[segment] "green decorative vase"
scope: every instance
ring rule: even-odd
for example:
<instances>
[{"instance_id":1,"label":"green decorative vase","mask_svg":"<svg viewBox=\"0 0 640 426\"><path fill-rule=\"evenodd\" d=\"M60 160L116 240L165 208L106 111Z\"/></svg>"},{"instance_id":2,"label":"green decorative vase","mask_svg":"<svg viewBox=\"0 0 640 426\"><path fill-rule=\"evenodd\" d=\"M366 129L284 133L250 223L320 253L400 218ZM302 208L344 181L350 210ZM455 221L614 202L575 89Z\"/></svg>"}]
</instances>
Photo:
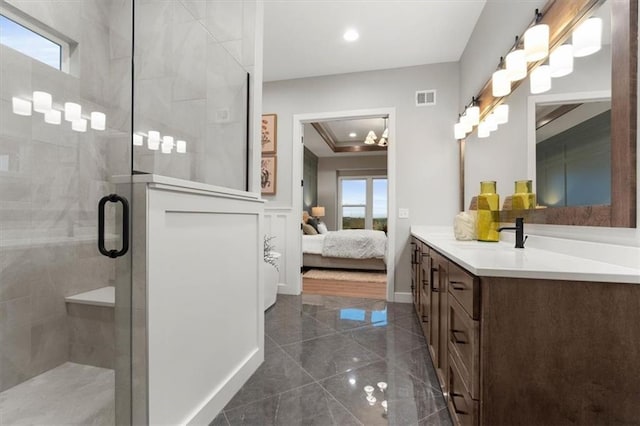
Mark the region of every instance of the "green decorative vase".
<instances>
[{"instance_id":1,"label":"green decorative vase","mask_svg":"<svg viewBox=\"0 0 640 426\"><path fill-rule=\"evenodd\" d=\"M481 189L480 193L477 198L477 237L479 241L497 242L499 238L498 228L499 224L499 196L496 192L496 181L484 181L480 183Z\"/></svg>"},{"instance_id":2,"label":"green decorative vase","mask_svg":"<svg viewBox=\"0 0 640 426\"><path fill-rule=\"evenodd\" d=\"M515 189L514 193L512 197L512 209L516 210L520 210L535 209L536 205L536 197L532 190L532 180L519 180L515 182Z\"/></svg>"}]
</instances>

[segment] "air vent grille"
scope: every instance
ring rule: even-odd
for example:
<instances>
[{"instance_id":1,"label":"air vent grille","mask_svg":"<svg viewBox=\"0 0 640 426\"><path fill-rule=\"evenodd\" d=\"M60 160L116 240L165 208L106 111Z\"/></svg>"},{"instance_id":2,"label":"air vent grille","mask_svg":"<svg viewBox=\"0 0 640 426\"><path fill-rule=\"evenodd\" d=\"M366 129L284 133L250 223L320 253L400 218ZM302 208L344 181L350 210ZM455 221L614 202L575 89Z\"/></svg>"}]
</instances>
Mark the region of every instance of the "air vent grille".
<instances>
[{"instance_id":1,"label":"air vent grille","mask_svg":"<svg viewBox=\"0 0 640 426\"><path fill-rule=\"evenodd\" d=\"M416 106L431 106L436 104L436 90L421 90L416 92L415 96Z\"/></svg>"}]
</instances>

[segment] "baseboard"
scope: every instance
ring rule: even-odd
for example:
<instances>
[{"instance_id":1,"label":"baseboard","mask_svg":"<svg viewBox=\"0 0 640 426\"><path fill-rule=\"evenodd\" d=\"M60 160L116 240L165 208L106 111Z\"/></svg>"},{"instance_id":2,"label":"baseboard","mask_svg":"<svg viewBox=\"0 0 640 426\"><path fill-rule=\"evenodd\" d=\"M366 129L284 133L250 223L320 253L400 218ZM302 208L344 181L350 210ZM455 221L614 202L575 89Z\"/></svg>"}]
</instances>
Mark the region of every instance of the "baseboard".
<instances>
[{"instance_id":1,"label":"baseboard","mask_svg":"<svg viewBox=\"0 0 640 426\"><path fill-rule=\"evenodd\" d=\"M277 292L278 294L293 295L299 295L300 293L295 291L292 287L287 285L287 284L282 283L278 283Z\"/></svg>"},{"instance_id":2,"label":"baseboard","mask_svg":"<svg viewBox=\"0 0 640 426\"><path fill-rule=\"evenodd\" d=\"M412 294L411 292L395 292L394 295L394 302L401 303L413 303L413 299Z\"/></svg>"}]
</instances>

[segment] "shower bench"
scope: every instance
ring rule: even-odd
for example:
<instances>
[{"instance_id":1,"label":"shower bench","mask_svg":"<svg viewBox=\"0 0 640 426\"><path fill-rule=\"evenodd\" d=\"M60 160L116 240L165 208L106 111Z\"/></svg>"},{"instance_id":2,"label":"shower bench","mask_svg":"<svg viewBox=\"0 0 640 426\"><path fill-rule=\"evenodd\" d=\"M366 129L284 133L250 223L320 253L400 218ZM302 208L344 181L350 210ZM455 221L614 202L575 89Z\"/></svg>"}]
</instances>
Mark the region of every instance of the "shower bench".
<instances>
[{"instance_id":1,"label":"shower bench","mask_svg":"<svg viewBox=\"0 0 640 426\"><path fill-rule=\"evenodd\" d=\"M115 362L115 322L114 318L115 296L115 287L110 286L100 288L66 297L65 297L69 330L69 361L77 363L113 369Z\"/></svg>"}]
</instances>

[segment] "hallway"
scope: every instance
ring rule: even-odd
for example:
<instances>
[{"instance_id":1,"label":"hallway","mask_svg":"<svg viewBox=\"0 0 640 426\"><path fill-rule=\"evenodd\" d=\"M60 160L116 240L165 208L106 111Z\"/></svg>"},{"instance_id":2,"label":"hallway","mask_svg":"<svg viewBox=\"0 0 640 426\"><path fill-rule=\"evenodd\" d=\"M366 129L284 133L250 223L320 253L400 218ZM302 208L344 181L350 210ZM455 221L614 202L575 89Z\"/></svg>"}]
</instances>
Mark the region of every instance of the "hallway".
<instances>
[{"instance_id":1,"label":"hallway","mask_svg":"<svg viewBox=\"0 0 640 426\"><path fill-rule=\"evenodd\" d=\"M291 296L279 295L277 303L265 315L265 362L211 424L216 426L229 425L418 425L450 425L451 423L424 341L411 304L388 303L381 300L362 299L317 295ZM368 402L364 388L368 385L373 386L375 401ZM388 386L384 393L376 385L384 381ZM383 400L388 402L388 413L384 415Z\"/></svg>"}]
</instances>

